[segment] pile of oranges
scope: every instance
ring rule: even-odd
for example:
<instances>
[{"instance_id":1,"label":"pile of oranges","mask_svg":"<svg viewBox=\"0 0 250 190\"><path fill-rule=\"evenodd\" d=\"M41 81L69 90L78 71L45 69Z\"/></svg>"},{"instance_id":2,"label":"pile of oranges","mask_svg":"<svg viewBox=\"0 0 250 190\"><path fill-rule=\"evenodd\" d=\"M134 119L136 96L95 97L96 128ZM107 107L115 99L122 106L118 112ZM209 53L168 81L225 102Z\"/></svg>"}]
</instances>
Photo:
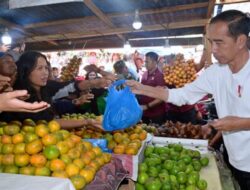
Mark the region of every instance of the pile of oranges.
<instances>
[{"instance_id":1,"label":"pile of oranges","mask_svg":"<svg viewBox=\"0 0 250 190\"><path fill-rule=\"evenodd\" d=\"M79 131L75 131L75 134L83 138L104 138L107 140L108 144L108 148L113 151L113 153L119 154L123 154L136 155L141 146L143 139L144 141L147 137L147 132L143 129L141 125L137 125L137 126L125 129L126 130L119 131L115 131L111 133L109 132L99 132L89 129L82 129Z\"/></svg>"},{"instance_id":2,"label":"pile of oranges","mask_svg":"<svg viewBox=\"0 0 250 190\"><path fill-rule=\"evenodd\" d=\"M192 59L185 61L183 55L179 54L177 54L173 65L168 65L164 66L163 71L164 75L164 79L167 85L173 86L177 88L182 87L186 84L191 82L195 80L196 79L196 75L195 64L194 60Z\"/></svg>"},{"instance_id":3,"label":"pile of oranges","mask_svg":"<svg viewBox=\"0 0 250 190\"><path fill-rule=\"evenodd\" d=\"M69 178L75 187L77 189L81 189L93 180L97 171L106 163L110 162L111 155L107 153L103 153L99 147L93 147L92 144L86 141L82 141L79 136L72 134L65 130L60 130L60 125L55 121L51 121L48 123L45 121L40 121L36 123L29 119L27 119L22 123L18 121L13 121L9 123L3 123L0 132L0 172L18 174L44 176L50 176L62 178Z\"/></svg>"}]
</instances>

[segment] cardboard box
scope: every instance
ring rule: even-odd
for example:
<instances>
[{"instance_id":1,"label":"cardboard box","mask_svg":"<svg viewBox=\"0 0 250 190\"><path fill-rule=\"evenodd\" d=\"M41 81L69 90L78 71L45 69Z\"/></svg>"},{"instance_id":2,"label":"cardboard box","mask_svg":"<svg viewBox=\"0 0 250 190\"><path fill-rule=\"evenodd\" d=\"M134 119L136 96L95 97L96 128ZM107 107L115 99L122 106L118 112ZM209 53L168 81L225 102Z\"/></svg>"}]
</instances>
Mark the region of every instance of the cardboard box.
<instances>
[{"instance_id":1,"label":"cardboard box","mask_svg":"<svg viewBox=\"0 0 250 190\"><path fill-rule=\"evenodd\" d=\"M128 178L129 178L135 181L137 180L138 172L138 166L140 162L144 159L144 151L147 145L152 139L152 135L148 133L147 137L142 143L141 147L138 152L137 155L133 155L119 154L112 154L112 157L120 159L122 162L124 169L128 171Z\"/></svg>"},{"instance_id":2,"label":"cardboard box","mask_svg":"<svg viewBox=\"0 0 250 190\"><path fill-rule=\"evenodd\" d=\"M0 189L3 190L75 190L74 186L73 185L69 179L65 179L50 177L36 176L32 176L16 174L12 174L0 173L0 178L1 180L0 185Z\"/></svg>"}]
</instances>

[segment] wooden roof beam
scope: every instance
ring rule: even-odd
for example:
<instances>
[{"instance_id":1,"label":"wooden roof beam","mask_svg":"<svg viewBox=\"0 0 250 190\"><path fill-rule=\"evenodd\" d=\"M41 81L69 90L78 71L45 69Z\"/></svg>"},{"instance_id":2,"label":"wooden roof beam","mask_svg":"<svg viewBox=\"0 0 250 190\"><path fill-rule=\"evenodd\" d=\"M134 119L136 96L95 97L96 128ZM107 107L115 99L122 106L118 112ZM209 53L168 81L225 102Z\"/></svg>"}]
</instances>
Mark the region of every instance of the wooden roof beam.
<instances>
[{"instance_id":1,"label":"wooden roof beam","mask_svg":"<svg viewBox=\"0 0 250 190\"><path fill-rule=\"evenodd\" d=\"M111 28L115 28L116 27L108 17L91 1L93 0L85 0L83 1L86 6L101 20ZM125 39L121 34L117 34L117 35L121 40L125 41Z\"/></svg>"},{"instance_id":2,"label":"wooden roof beam","mask_svg":"<svg viewBox=\"0 0 250 190\"><path fill-rule=\"evenodd\" d=\"M227 4L238 3L249 2L249 0L216 0L216 4Z\"/></svg>"},{"instance_id":3,"label":"wooden roof beam","mask_svg":"<svg viewBox=\"0 0 250 190\"><path fill-rule=\"evenodd\" d=\"M178 11L194 9L199 8L207 7L209 4L208 2L204 2L202 3L196 3L184 5L179 5L171 7L166 7L158 9L144 9L139 11L139 15L155 14L164 13L169 13ZM91 20L89 19L95 20L96 18L96 16L86 16L88 17L84 17L72 19L68 19L53 21L47 22L43 22L25 25L24 28L27 29L32 28L45 27L52 26L69 24L74 23L82 22L85 20ZM109 19L120 17L133 16L134 16L134 12L129 12L127 13L114 13L106 14L106 17Z\"/></svg>"},{"instance_id":4,"label":"wooden roof beam","mask_svg":"<svg viewBox=\"0 0 250 190\"><path fill-rule=\"evenodd\" d=\"M169 23L162 24L148 25L143 25L142 29L138 31L135 31L132 27L120 28L113 28L102 30L102 34L98 31L92 31L84 32L72 33L58 34L39 36L35 36L25 39L25 42L35 42L39 41L56 40L74 39L83 38L93 37L102 36L113 35L129 33L136 32L147 31L166 30L166 28L171 29L185 28L194 27L204 26L208 23L208 19L196 19L198 20L185 21Z\"/></svg>"},{"instance_id":5,"label":"wooden roof beam","mask_svg":"<svg viewBox=\"0 0 250 190\"><path fill-rule=\"evenodd\" d=\"M2 18L0 18L0 24L6 26L8 28L16 30L20 32L25 35L30 36L36 35L34 33L26 32L24 28L21 26L12 22L6 20ZM56 42L49 41L47 42L54 45L58 45L58 43Z\"/></svg>"}]
</instances>

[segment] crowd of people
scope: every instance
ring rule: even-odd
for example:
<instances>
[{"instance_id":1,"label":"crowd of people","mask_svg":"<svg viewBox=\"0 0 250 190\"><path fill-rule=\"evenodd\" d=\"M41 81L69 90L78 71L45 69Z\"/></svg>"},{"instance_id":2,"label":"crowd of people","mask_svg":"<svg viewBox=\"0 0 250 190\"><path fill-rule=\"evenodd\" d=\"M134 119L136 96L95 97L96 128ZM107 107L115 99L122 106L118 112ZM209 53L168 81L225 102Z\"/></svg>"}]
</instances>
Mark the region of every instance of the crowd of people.
<instances>
[{"instance_id":1,"label":"crowd of people","mask_svg":"<svg viewBox=\"0 0 250 190\"><path fill-rule=\"evenodd\" d=\"M180 88L166 86L159 62L159 56L154 52L148 52L145 56L145 63L146 71L142 74L141 78L136 75L140 72L143 59L135 59L137 71L135 73L131 71L123 60L117 61L114 65L115 74L107 72L91 64L84 68L87 72L85 80L62 82L59 79L57 68L51 68L50 64L47 59L42 53L33 51L25 51L17 60L8 52L0 52L0 112L1 110L0 119L5 121L16 120L22 120L29 118L35 121L42 119L49 120L56 119L64 129L69 129L79 127L86 124L101 127L100 124L88 119L74 120L64 120L54 117L62 108L66 101L71 105L78 106L84 111L89 111L98 114L104 113L98 109L98 98L102 98L105 103L106 88L114 81L118 79L127 79L126 85L131 88L133 93L137 94L138 101L143 111L142 121L146 123L154 122L160 124L169 119L174 121L189 122L196 123L197 111L194 104L209 94L213 95L219 119L215 120L202 128L208 134L215 129L218 131L218 136L222 135L229 157L230 167L242 190L250 190L250 165L249 161L250 153L247 148L250 143L250 105L248 99L250 96L250 88L248 85L250 81L250 54L248 46L250 31L250 16L234 9L222 13L211 19L208 29L208 39L212 46L212 52L218 63L213 64L204 71L195 81ZM200 63L196 67L197 72L205 66L205 54L203 54Z\"/></svg>"}]
</instances>

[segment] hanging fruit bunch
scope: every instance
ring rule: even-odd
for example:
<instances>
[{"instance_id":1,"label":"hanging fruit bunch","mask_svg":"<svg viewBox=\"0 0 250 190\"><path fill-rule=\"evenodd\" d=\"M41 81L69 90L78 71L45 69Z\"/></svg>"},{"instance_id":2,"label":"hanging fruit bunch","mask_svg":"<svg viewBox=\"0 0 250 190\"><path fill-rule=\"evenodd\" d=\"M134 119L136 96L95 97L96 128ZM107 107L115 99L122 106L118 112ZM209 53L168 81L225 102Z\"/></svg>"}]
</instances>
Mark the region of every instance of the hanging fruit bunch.
<instances>
[{"instance_id":1,"label":"hanging fruit bunch","mask_svg":"<svg viewBox=\"0 0 250 190\"><path fill-rule=\"evenodd\" d=\"M168 65L164 66L163 71L164 75L164 79L167 85L173 86L177 88L183 87L186 84L191 82L195 80L196 76L196 74L195 63L193 59L187 60L185 60L183 54L177 54L173 65Z\"/></svg>"},{"instance_id":2,"label":"hanging fruit bunch","mask_svg":"<svg viewBox=\"0 0 250 190\"><path fill-rule=\"evenodd\" d=\"M77 57L78 56L73 56L73 58L68 61L70 62L66 65L67 66L63 68L61 72L61 80L64 81L69 81L74 79L77 75L79 71L79 68L82 62L82 59Z\"/></svg>"}]
</instances>

